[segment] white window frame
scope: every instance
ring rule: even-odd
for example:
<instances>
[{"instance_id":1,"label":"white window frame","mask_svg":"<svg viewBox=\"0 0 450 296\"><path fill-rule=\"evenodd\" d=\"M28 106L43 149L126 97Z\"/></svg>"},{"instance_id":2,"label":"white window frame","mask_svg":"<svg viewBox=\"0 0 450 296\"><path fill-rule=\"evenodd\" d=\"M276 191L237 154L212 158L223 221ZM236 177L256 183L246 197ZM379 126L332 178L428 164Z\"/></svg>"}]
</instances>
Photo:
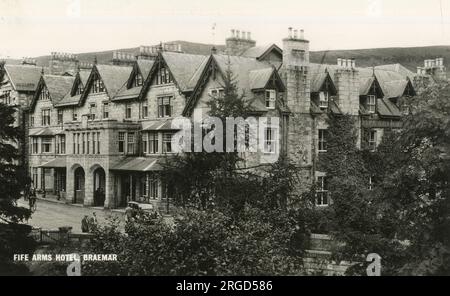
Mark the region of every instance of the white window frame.
<instances>
[{"instance_id":1,"label":"white window frame","mask_svg":"<svg viewBox=\"0 0 450 296\"><path fill-rule=\"evenodd\" d=\"M367 109L369 113L375 113L376 111L376 96L374 95L368 95L367 98Z\"/></svg>"},{"instance_id":2,"label":"white window frame","mask_svg":"<svg viewBox=\"0 0 450 296\"><path fill-rule=\"evenodd\" d=\"M276 144L277 146L277 139L276 135L277 133L277 129L272 127L266 127L264 130L264 153L271 154L272 154L276 153L277 149Z\"/></svg>"},{"instance_id":3,"label":"white window frame","mask_svg":"<svg viewBox=\"0 0 450 296\"><path fill-rule=\"evenodd\" d=\"M162 152L165 153L172 153L173 151L172 142L172 138L174 134L172 133L163 133L162 136ZM166 143L170 143L170 151L168 151ZM170 137L170 141L166 138L169 137Z\"/></svg>"},{"instance_id":4,"label":"white window frame","mask_svg":"<svg viewBox=\"0 0 450 296\"><path fill-rule=\"evenodd\" d=\"M326 149L321 149L321 142L322 144L322 148L325 146L325 148L327 148L327 142L326 137L327 129L319 129L318 132L318 152L327 152L327 149Z\"/></svg>"},{"instance_id":5,"label":"white window frame","mask_svg":"<svg viewBox=\"0 0 450 296\"><path fill-rule=\"evenodd\" d=\"M266 108L269 109L275 109L276 101L276 90L271 89L269 90L265 90L265 100Z\"/></svg>"},{"instance_id":6,"label":"white window frame","mask_svg":"<svg viewBox=\"0 0 450 296\"><path fill-rule=\"evenodd\" d=\"M126 149L126 132L120 131L118 133L118 152L121 153L125 153ZM121 141L123 143L122 147L122 151L120 151L120 145Z\"/></svg>"},{"instance_id":7,"label":"white window frame","mask_svg":"<svg viewBox=\"0 0 450 296\"><path fill-rule=\"evenodd\" d=\"M326 177L325 175L323 176L317 176L317 187L316 192L315 205L319 207L325 207L329 206L330 202L330 199L328 190L325 185L326 183Z\"/></svg>"},{"instance_id":8,"label":"white window frame","mask_svg":"<svg viewBox=\"0 0 450 296\"><path fill-rule=\"evenodd\" d=\"M41 149L43 154L45 153L47 154L52 153L52 149L53 139L51 138L46 137L42 137L41 140ZM45 147L48 147L48 151L45 151L47 150L43 148Z\"/></svg>"},{"instance_id":9,"label":"white window frame","mask_svg":"<svg viewBox=\"0 0 450 296\"><path fill-rule=\"evenodd\" d=\"M134 132L129 132L127 133L126 142L126 153L129 154L134 154L135 152L136 137L136 133Z\"/></svg>"},{"instance_id":10,"label":"white window frame","mask_svg":"<svg viewBox=\"0 0 450 296\"><path fill-rule=\"evenodd\" d=\"M323 92L319 92L319 108L323 109L327 109L329 105L329 93L326 91L321 91Z\"/></svg>"}]
</instances>

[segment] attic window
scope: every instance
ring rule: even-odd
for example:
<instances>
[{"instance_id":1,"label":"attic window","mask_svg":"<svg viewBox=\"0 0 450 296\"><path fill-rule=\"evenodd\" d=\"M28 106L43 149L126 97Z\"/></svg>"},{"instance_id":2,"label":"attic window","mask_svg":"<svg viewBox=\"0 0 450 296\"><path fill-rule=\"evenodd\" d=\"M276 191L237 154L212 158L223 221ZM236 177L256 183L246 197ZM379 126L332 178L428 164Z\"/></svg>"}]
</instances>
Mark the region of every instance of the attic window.
<instances>
[{"instance_id":1,"label":"attic window","mask_svg":"<svg viewBox=\"0 0 450 296\"><path fill-rule=\"evenodd\" d=\"M266 90L265 93L265 100L267 109L274 109L275 107L276 95L276 91L274 90Z\"/></svg>"},{"instance_id":2,"label":"attic window","mask_svg":"<svg viewBox=\"0 0 450 296\"><path fill-rule=\"evenodd\" d=\"M103 82L97 74L96 76L95 74L94 79L91 89L91 93L98 93L105 92L105 88Z\"/></svg>"},{"instance_id":3,"label":"attic window","mask_svg":"<svg viewBox=\"0 0 450 296\"><path fill-rule=\"evenodd\" d=\"M368 95L367 98L367 109L369 113L375 113L376 109L376 96L374 95Z\"/></svg>"},{"instance_id":4,"label":"attic window","mask_svg":"<svg viewBox=\"0 0 450 296\"><path fill-rule=\"evenodd\" d=\"M75 95L79 95L83 92L84 88L82 83L80 82L79 82L76 90Z\"/></svg>"},{"instance_id":5,"label":"attic window","mask_svg":"<svg viewBox=\"0 0 450 296\"><path fill-rule=\"evenodd\" d=\"M135 87L140 86L144 85L143 84L143 78L141 74L139 73L137 73L134 78L134 85Z\"/></svg>"},{"instance_id":6,"label":"attic window","mask_svg":"<svg viewBox=\"0 0 450 296\"><path fill-rule=\"evenodd\" d=\"M160 67L158 70L156 79L156 83L157 85L166 84L172 83L172 78L170 74L170 73L166 67Z\"/></svg>"},{"instance_id":7,"label":"attic window","mask_svg":"<svg viewBox=\"0 0 450 296\"><path fill-rule=\"evenodd\" d=\"M319 107L322 109L326 109L328 108L329 98L329 93L325 91L326 92L320 92L319 95Z\"/></svg>"},{"instance_id":8,"label":"attic window","mask_svg":"<svg viewBox=\"0 0 450 296\"><path fill-rule=\"evenodd\" d=\"M39 99L42 100L49 100L49 93L46 87L43 87L43 89L41 91Z\"/></svg>"}]
</instances>

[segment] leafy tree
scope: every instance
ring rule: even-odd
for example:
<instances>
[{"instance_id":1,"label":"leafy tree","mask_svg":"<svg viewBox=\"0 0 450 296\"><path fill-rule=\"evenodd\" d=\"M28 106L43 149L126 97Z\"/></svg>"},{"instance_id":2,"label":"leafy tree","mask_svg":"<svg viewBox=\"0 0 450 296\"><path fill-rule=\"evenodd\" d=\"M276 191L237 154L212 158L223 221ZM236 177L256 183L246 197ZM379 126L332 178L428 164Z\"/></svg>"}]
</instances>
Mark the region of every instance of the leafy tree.
<instances>
[{"instance_id":1,"label":"leafy tree","mask_svg":"<svg viewBox=\"0 0 450 296\"><path fill-rule=\"evenodd\" d=\"M0 102L0 204L0 274L22 274L26 272L26 268L13 263L13 254L18 253L28 253L32 251L34 246L32 239L28 238L28 234L32 228L19 223L30 217L30 211L25 208L17 206L16 201L21 197L21 193L27 186L29 178L26 175L25 170L19 163L19 156L17 146L18 141L22 138L22 130L18 127L14 127L14 117L15 109Z\"/></svg>"},{"instance_id":2,"label":"leafy tree","mask_svg":"<svg viewBox=\"0 0 450 296\"><path fill-rule=\"evenodd\" d=\"M294 219L282 214L276 218L276 224L267 216L254 208L246 207L239 218L233 218L219 211L214 210L202 211L188 209L182 211L177 215L173 227L160 220L154 222L142 215L135 222L127 224L127 234L121 233L114 224L101 226L94 232L94 236L86 252L118 254L118 262L89 262L83 263L83 273L94 275L252 275L292 275L301 273L302 262L301 260L303 239L302 230Z\"/></svg>"},{"instance_id":3,"label":"leafy tree","mask_svg":"<svg viewBox=\"0 0 450 296\"><path fill-rule=\"evenodd\" d=\"M383 275L406 274L449 274L450 250L449 246L450 224L449 187L450 174L449 153L450 86L446 84L430 87L419 96L408 101L411 112L404 120L404 127L400 130L386 130L381 143L375 152L370 152L366 149L357 150L354 130L346 119L331 119L330 130L329 149L322 165L326 172L330 172L330 192L333 202L329 210L328 221L330 232L342 244L334 250L334 256L355 262L363 262L366 255L373 252L380 254L382 258L382 271ZM365 274L364 262L349 269L349 273ZM368 176L376 176L373 190L367 190L367 181Z\"/></svg>"}]
</instances>

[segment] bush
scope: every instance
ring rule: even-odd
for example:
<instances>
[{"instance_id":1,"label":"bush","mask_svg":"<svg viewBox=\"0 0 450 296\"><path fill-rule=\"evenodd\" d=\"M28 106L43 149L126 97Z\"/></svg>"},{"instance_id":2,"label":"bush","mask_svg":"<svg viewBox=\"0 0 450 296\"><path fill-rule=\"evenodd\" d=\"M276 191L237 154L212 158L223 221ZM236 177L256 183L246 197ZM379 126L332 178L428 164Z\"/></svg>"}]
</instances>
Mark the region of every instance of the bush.
<instances>
[{"instance_id":1,"label":"bush","mask_svg":"<svg viewBox=\"0 0 450 296\"><path fill-rule=\"evenodd\" d=\"M237 220L218 211L184 210L178 213L173 226L168 225L161 220L146 219L142 216L126 226L127 232L122 234L114 222L98 228L94 233L94 237L86 252L103 253L114 253L118 255L118 262L90 262L83 264L83 274L96 275L254 275L292 275L301 273L303 248L307 240L304 227L296 224L293 214L268 215L254 208L246 207L241 217Z\"/></svg>"}]
</instances>

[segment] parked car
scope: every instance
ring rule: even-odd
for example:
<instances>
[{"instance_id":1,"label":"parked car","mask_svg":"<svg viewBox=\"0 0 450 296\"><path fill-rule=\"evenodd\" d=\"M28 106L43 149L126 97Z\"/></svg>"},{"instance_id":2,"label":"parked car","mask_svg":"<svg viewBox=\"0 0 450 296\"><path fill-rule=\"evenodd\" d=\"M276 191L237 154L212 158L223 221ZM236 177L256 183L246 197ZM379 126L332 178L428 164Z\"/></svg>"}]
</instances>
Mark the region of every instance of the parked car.
<instances>
[{"instance_id":1,"label":"parked car","mask_svg":"<svg viewBox=\"0 0 450 296\"><path fill-rule=\"evenodd\" d=\"M155 210L153 205L151 204L143 203L139 203L135 201L129 201L125 210L125 221L127 221L132 218L135 218L137 213L141 210L152 215L156 218L158 215L157 211Z\"/></svg>"}]
</instances>

